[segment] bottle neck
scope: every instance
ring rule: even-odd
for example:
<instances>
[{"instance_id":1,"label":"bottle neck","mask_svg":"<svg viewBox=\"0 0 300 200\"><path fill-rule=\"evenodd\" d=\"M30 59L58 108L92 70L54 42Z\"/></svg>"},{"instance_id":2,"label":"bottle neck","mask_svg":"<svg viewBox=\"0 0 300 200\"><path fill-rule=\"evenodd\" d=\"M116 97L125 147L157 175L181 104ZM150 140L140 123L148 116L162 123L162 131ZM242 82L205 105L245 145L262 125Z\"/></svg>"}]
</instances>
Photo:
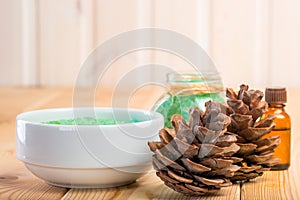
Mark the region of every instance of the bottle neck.
<instances>
[{"instance_id":1,"label":"bottle neck","mask_svg":"<svg viewBox=\"0 0 300 200\"><path fill-rule=\"evenodd\" d=\"M269 108L278 108L284 110L285 104L280 104L270 103L268 104Z\"/></svg>"}]
</instances>

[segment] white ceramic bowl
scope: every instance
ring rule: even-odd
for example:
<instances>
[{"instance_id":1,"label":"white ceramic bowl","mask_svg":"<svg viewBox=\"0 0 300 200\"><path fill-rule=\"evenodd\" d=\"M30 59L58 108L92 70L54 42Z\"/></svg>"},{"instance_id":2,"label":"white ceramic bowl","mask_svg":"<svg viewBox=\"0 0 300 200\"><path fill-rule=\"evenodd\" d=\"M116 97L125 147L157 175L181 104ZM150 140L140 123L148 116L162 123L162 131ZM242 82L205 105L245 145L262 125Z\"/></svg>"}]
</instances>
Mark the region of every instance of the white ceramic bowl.
<instances>
[{"instance_id":1,"label":"white ceramic bowl","mask_svg":"<svg viewBox=\"0 0 300 200\"><path fill-rule=\"evenodd\" d=\"M64 108L62 109L53 109L41 110L23 113L17 116L17 122L16 153L18 158L25 163L26 167L34 174L50 184L60 186L74 188L95 187L99 188L119 186L131 183L151 169L151 153L147 145L147 141L153 141L158 140L158 131L164 126L163 117L159 113L142 110L133 109L107 108ZM139 120L140 122L124 124L110 125L58 125L41 123L54 120L68 119L87 116L108 119L115 119L119 121L125 121L133 118Z\"/></svg>"}]
</instances>

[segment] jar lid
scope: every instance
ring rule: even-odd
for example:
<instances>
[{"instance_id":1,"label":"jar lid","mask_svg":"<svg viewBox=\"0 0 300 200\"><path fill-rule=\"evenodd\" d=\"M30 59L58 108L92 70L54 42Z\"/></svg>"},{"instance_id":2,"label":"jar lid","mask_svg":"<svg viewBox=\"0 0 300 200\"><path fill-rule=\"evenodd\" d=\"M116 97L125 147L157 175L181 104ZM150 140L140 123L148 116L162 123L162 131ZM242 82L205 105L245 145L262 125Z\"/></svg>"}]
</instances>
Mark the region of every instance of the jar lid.
<instances>
[{"instance_id":1,"label":"jar lid","mask_svg":"<svg viewBox=\"0 0 300 200\"><path fill-rule=\"evenodd\" d=\"M275 88L266 88L265 93L265 99L267 103L272 104L283 104L287 102L287 95L286 88L277 87Z\"/></svg>"},{"instance_id":2,"label":"jar lid","mask_svg":"<svg viewBox=\"0 0 300 200\"><path fill-rule=\"evenodd\" d=\"M220 75L215 71L205 71L207 72L195 73L168 73L167 76L167 80L169 92L175 95L189 95L200 94L218 92L223 92L224 91Z\"/></svg>"}]
</instances>

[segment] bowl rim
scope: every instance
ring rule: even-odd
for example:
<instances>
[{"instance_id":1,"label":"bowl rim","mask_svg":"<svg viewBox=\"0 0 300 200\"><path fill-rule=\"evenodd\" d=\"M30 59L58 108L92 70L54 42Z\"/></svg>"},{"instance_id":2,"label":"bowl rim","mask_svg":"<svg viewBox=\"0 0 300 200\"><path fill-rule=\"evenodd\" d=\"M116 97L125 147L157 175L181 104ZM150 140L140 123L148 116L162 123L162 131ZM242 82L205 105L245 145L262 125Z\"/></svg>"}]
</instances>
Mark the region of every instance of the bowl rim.
<instances>
[{"instance_id":1,"label":"bowl rim","mask_svg":"<svg viewBox=\"0 0 300 200\"><path fill-rule=\"evenodd\" d=\"M77 126L89 128L94 127L99 127L103 128L106 127L110 127L122 126L124 127L133 125L131 124L136 124L136 125L149 123L153 121L164 120L163 116L159 113L155 111L141 109L131 108L123 108L103 107L79 107L75 108L71 107L64 107L60 108L56 108L40 109L36 110L28 111L21 113L16 116L16 121L21 121L35 125L38 125L48 127L69 127L69 128L73 127L77 127ZM80 125L74 124L76 125L56 124L49 124L40 122L36 122L26 119L27 116L33 114L40 112L58 111L62 112L63 111L69 111L74 109L93 109L111 111L115 109L115 110L132 112L139 112L152 117L150 118L152 119L136 122L124 123L120 124L102 125Z\"/></svg>"}]
</instances>

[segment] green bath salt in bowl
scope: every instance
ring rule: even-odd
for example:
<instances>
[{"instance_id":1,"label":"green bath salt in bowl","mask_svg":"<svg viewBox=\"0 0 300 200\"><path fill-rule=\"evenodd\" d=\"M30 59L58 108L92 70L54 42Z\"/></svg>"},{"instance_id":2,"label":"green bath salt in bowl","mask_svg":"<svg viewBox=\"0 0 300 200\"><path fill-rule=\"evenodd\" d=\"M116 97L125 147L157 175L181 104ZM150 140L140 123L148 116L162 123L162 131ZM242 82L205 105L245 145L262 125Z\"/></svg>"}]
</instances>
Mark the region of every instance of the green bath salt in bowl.
<instances>
[{"instance_id":1,"label":"green bath salt in bowl","mask_svg":"<svg viewBox=\"0 0 300 200\"><path fill-rule=\"evenodd\" d=\"M140 122L142 121L134 118L131 119L126 121L124 119L123 121L119 120L109 119L103 118L85 117L81 117L83 118L69 119L65 119L55 120L43 122L44 124L48 124L67 125L108 125L123 124Z\"/></svg>"},{"instance_id":2,"label":"green bath salt in bowl","mask_svg":"<svg viewBox=\"0 0 300 200\"><path fill-rule=\"evenodd\" d=\"M69 188L103 188L116 187L132 183L152 169L152 153L147 144L148 141L159 141L159 135L157 134L164 124L163 116L158 113L146 110L142 110L129 108L113 108L87 107L85 108L57 108L33 111L22 113L17 116L16 129L16 155L34 175L44 180L51 185L59 186Z\"/></svg>"}]
</instances>

